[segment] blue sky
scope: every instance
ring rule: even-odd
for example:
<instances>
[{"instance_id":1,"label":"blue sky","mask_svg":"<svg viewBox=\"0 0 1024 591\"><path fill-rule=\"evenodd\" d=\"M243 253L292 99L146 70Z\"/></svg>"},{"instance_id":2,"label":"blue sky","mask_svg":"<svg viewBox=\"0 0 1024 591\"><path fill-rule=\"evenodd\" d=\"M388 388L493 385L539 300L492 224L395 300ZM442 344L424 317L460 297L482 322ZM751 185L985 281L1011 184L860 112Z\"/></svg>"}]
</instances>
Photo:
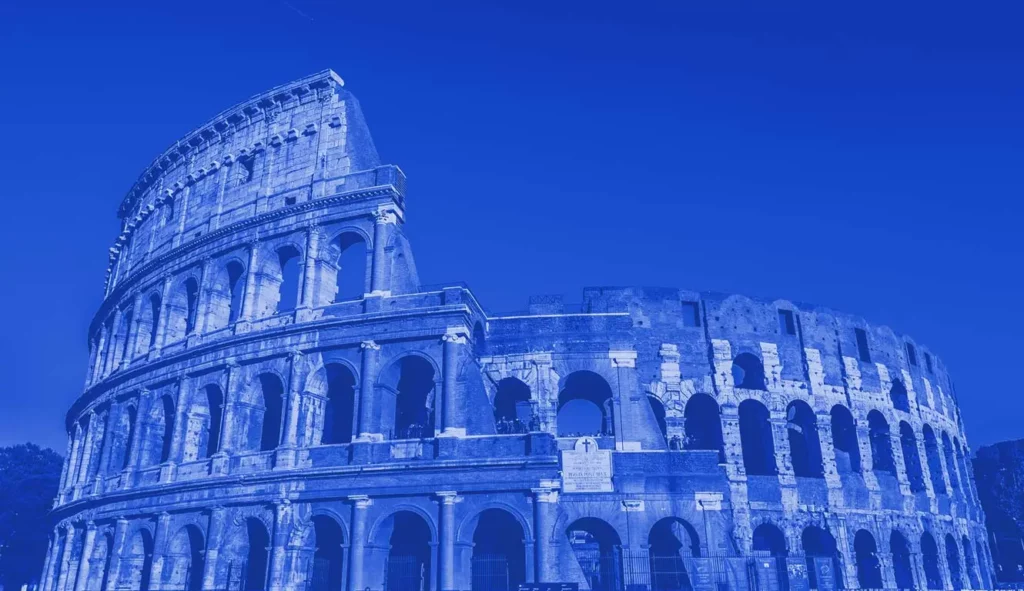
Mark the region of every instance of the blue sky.
<instances>
[{"instance_id":1,"label":"blue sky","mask_svg":"<svg viewBox=\"0 0 1024 591\"><path fill-rule=\"evenodd\" d=\"M1020 342L1023 333L1020 232L1024 135L1024 39L1017 30L1024 10L998 3L775 3L771 8L723 2L431 2L283 0L196 2L69 3L12 1L0 6L0 165L3 284L0 307L7 314L0 349L6 383L0 402L0 446L30 440L64 451L63 412L81 391L86 363L86 328L100 300L108 248L117 234L116 207L141 170L174 140L228 106L264 89L330 67L360 99L383 161L400 165L409 177L408 228L424 283L464 279L493 312L519 309L531 293L566 293L572 301L591 285L664 285L812 302L860 315L911 335L942 357L953 373L972 445L1024 436Z\"/></svg>"}]
</instances>

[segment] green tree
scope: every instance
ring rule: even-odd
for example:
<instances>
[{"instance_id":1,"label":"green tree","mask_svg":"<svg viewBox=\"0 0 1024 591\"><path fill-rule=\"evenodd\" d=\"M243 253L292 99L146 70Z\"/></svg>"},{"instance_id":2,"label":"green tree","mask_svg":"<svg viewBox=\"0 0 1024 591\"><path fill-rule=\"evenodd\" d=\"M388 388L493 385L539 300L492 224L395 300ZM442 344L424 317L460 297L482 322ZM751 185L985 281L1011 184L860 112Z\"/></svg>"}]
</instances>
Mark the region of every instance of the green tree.
<instances>
[{"instance_id":1,"label":"green tree","mask_svg":"<svg viewBox=\"0 0 1024 591\"><path fill-rule=\"evenodd\" d=\"M29 443L15 446L0 448L0 585L7 589L18 589L23 585L39 580L47 548L49 531L48 516L58 489L63 459L52 450Z\"/></svg>"}]
</instances>

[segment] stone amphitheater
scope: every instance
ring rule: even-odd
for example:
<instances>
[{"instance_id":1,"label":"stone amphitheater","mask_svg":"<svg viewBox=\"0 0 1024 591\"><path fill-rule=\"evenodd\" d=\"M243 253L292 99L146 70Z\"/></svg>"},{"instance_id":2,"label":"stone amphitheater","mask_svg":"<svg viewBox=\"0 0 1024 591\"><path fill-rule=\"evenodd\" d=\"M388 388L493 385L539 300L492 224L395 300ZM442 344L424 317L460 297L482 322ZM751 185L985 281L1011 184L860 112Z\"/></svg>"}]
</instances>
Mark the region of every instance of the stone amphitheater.
<instances>
[{"instance_id":1,"label":"stone amphitheater","mask_svg":"<svg viewBox=\"0 0 1024 591\"><path fill-rule=\"evenodd\" d=\"M491 314L464 284L421 284L405 232L406 178L398 167L381 163L358 103L335 72L326 71L257 95L221 113L174 144L144 171L120 205L121 232L111 250L105 297L89 331L90 355L85 390L67 413L68 448L42 580L44 591L156 590L435 591L516 589L523 583L569 583L597 591L905 589L990 589L991 557L953 387L942 360L912 338L854 316L796 302L662 288L590 288L572 308L557 297L533 297L522 312Z\"/></svg>"}]
</instances>

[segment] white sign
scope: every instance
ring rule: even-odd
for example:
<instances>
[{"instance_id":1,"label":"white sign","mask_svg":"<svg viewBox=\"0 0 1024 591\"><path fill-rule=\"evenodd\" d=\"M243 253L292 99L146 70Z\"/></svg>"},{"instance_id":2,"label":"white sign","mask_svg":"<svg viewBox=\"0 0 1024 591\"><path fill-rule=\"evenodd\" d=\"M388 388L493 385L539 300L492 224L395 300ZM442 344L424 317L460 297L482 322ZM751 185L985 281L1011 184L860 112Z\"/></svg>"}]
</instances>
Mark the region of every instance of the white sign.
<instances>
[{"instance_id":1,"label":"white sign","mask_svg":"<svg viewBox=\"0 0 1024 591\"><path fill-rule=\"evenodd\" d=\"M611 450L600 450L596 440L591 437L581 437L576 442L573 450L562 451L562 492L567 493L613 492L611 461Z\"/></svg>"}]
</instances>

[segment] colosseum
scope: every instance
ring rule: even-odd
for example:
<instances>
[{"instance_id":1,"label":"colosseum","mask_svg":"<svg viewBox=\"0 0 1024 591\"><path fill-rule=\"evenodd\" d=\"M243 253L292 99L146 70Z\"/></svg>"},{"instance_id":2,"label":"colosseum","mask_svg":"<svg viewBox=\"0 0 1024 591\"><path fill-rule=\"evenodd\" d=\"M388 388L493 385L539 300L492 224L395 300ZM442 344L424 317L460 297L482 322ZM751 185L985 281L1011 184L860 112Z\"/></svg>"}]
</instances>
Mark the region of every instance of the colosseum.
<instances>
[{"instance_id":1,"label":"colosseum","mask_svg":"<svg viewBox=\"0 0 1024 591\"><path fill-rule=\"evenodd\" d=\"M907 589L990 589L991 557L951 380L941 359L909 337L848 314L794 302L664 288L589 288L577 307L540 295L517 313L491 314L464 284L421 284L406 233L406 179L399 167L381 163L358 103L335 72L326 71L262 93L223 112L170 147L144 171L120 205L121 232L111 250L104 300L90 327L87 384L65 418L69 441L42 580L44 591L168 590L409 591L506 590L532 583L567 583L596 591Z\"/></svg>"}]
</instances>

